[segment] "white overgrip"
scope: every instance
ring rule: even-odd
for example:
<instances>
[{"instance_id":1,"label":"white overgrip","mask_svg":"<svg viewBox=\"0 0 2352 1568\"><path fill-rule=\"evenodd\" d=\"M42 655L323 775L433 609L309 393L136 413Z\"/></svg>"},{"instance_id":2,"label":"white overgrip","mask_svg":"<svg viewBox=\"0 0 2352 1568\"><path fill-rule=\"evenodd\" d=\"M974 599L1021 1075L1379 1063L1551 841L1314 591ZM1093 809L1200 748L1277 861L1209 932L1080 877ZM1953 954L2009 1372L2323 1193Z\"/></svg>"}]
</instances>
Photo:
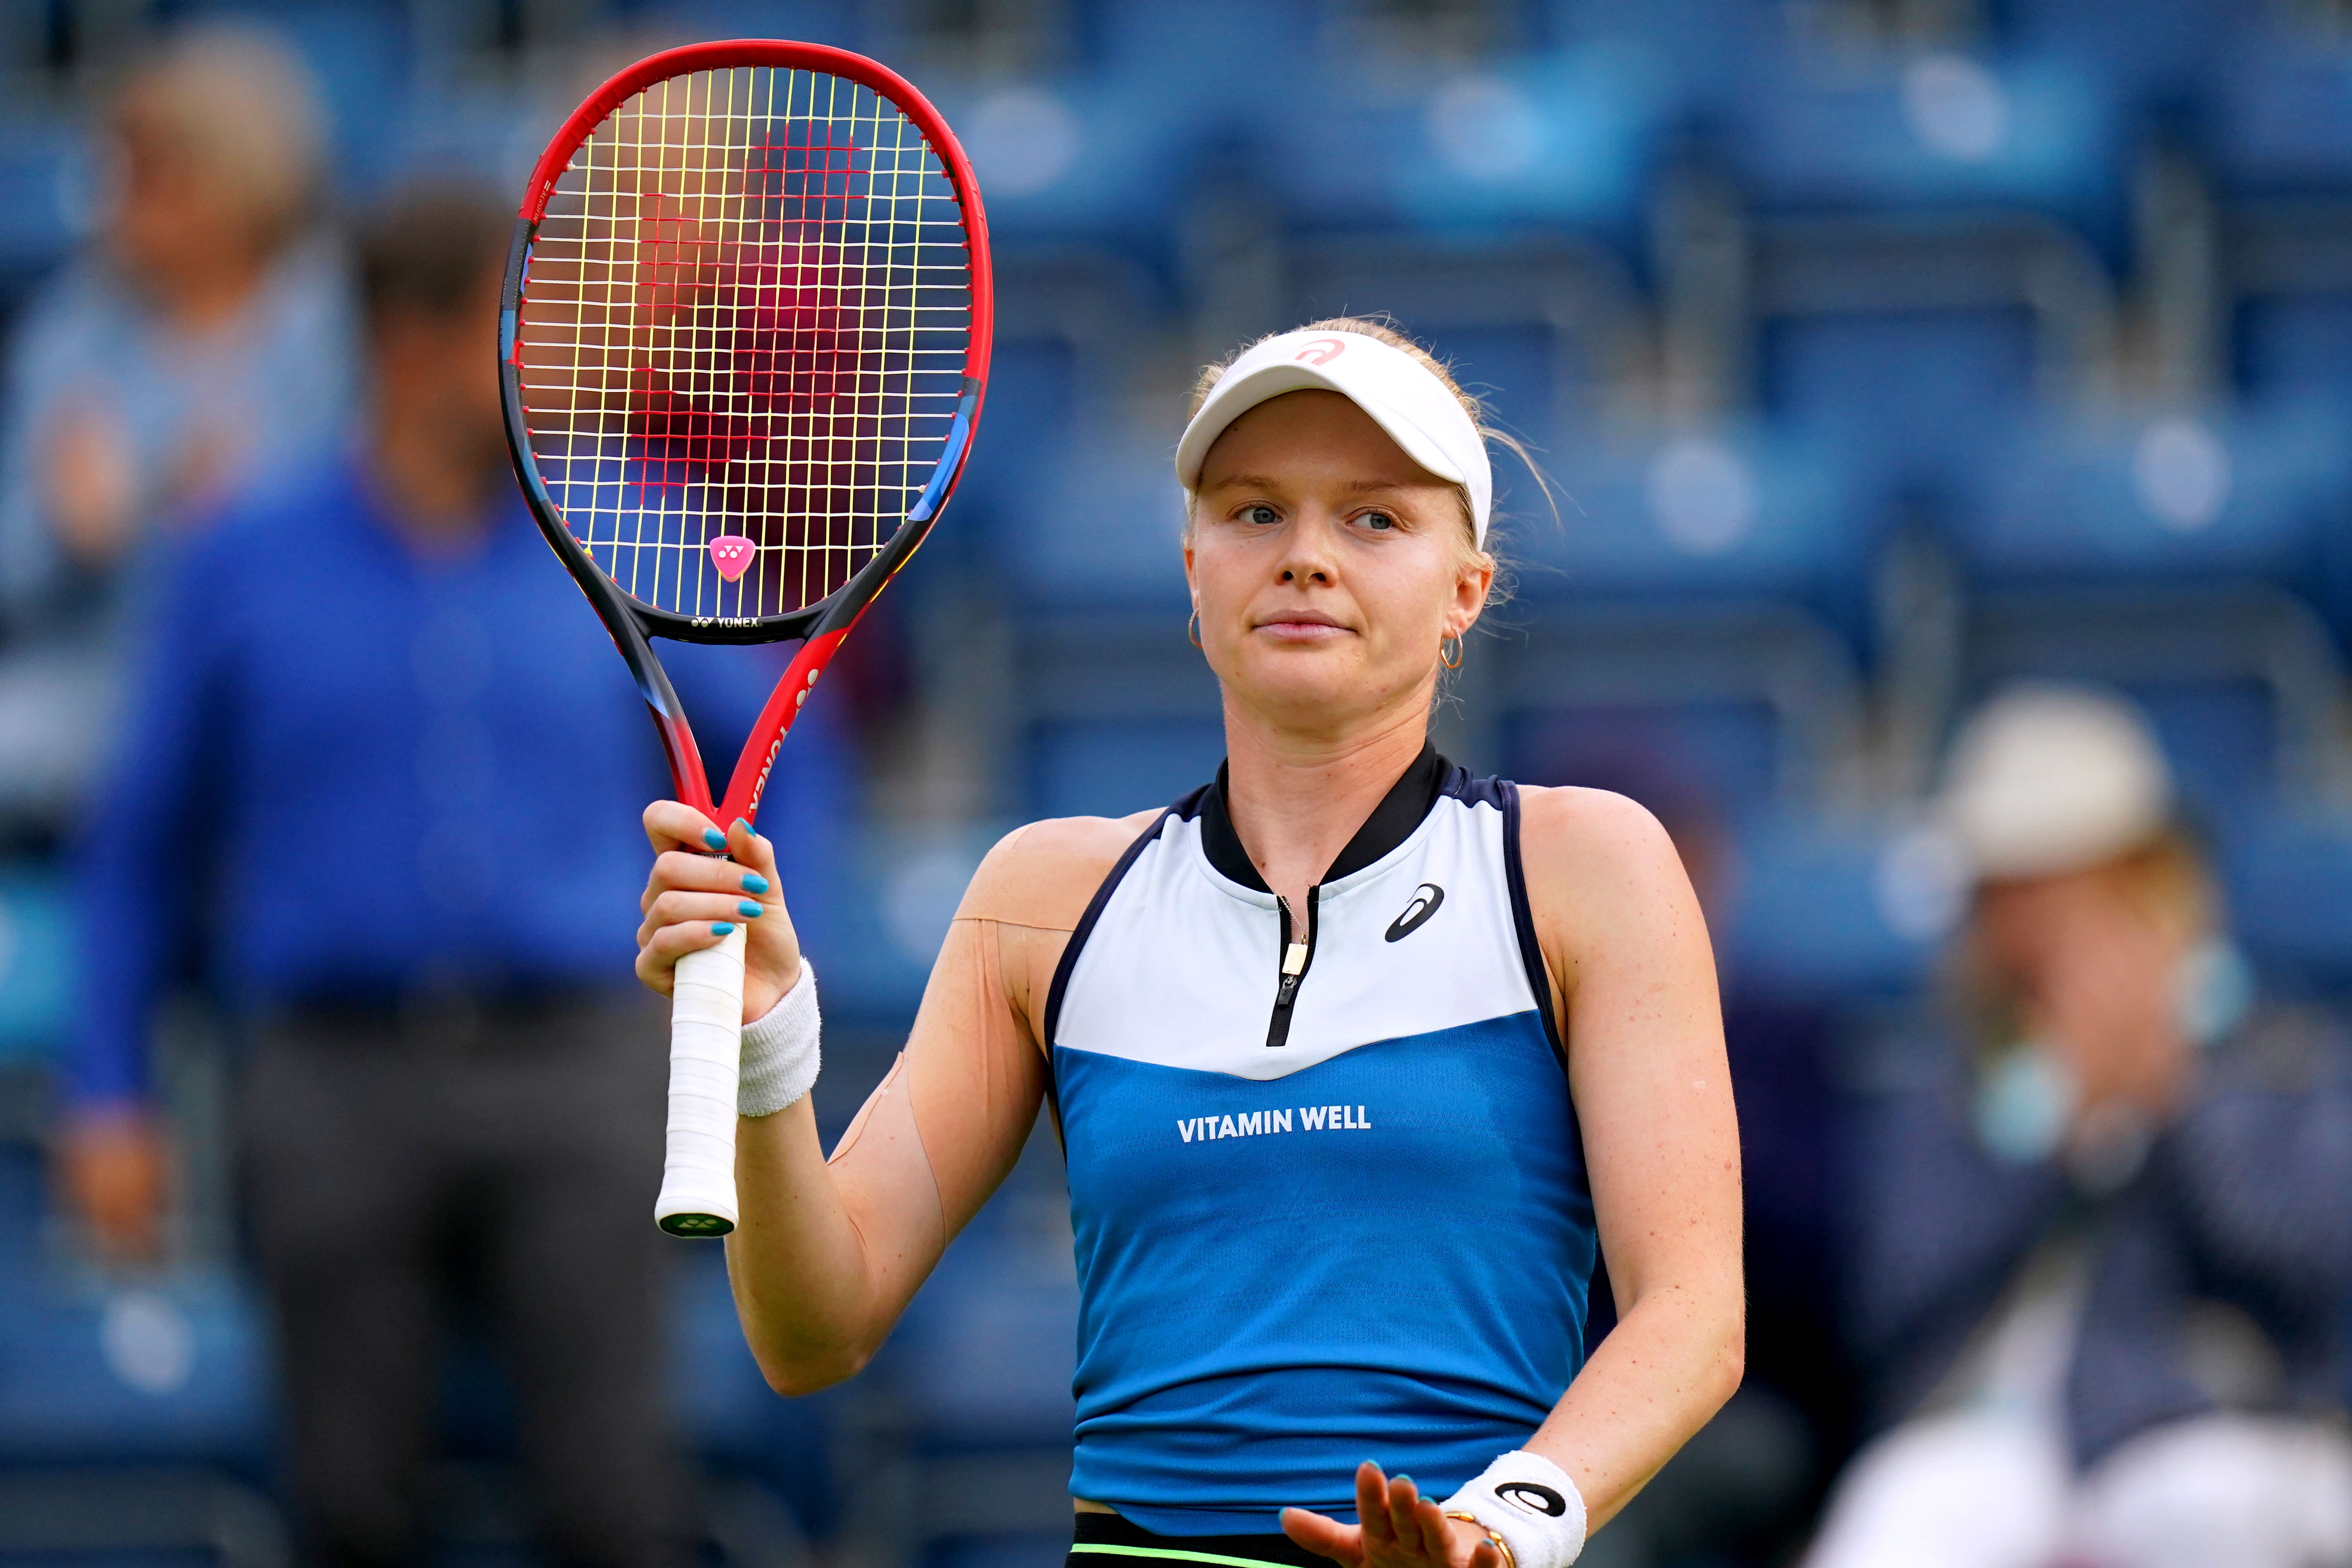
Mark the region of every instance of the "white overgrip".
<instances>
[{"instance_id":1,"label":"white overgrip","mask_svg":"<svg viewBox=\"0 0 2352 1568\"><path fill-rule=\"evenodd\" d=\"M734 1165L746 928L741 923L715 947L684 955L675 970L666 1163L655 1218L663 1230L680 1236L722 1236L734 1228L738 1217Z\"/></svg>"}]
</instances>

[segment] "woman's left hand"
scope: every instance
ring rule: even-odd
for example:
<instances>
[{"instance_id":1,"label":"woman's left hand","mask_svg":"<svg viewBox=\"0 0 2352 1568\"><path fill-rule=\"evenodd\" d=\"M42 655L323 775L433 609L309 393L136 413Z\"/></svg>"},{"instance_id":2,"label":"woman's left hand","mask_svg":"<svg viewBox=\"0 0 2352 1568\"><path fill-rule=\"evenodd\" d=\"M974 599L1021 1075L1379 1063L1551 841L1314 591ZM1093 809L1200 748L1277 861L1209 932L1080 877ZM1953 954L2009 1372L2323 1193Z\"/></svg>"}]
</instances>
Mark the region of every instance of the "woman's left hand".
<instances>
[{"instance_id":1,"label":"woman's left hand","mask_svg":"<svg viewBox=\"0 0 2352 1568\"><path fill-rule=\"evenodd\" d=\"M1294 1542L1349 1568L1502 1568L1502 1558L1482 1527L1445 1517L1437 1502L1421 1497L1414 1482L1404 1475L1388 1480L1378 1465L1368 1461L1360 1466L1355 1479L1360 1525L1348 1525L1304 1509L1286 1509L1280 1517L1284 1531Z\"/></svg>"}]
</instances>

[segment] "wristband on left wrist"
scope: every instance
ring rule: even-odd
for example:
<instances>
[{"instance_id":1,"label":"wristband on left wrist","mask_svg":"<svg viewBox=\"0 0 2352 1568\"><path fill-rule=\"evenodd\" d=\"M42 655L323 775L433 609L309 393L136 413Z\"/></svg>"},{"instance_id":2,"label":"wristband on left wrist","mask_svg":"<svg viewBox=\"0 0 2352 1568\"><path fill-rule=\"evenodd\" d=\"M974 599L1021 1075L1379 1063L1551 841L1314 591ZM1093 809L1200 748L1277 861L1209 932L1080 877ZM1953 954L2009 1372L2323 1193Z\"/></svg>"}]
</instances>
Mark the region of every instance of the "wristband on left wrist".
<instances>
[{"instance_id":1,"label":"wristband on left wrist","mask_svg":"<svg viewBox=\"0 0 2352 1568\"><path fill-rule=\"evenodd\" d=\"M1587 1513L1582 1497L1571 1479L1550 1460L1524 1449L1500 1455L1481 1475L1440 1505L1448 1517L1466 1519L1487 1531L1505 1556L1507 1568L1567 1568L1580 1553L1586 1537Z\"/></svg>"}]
</instances>

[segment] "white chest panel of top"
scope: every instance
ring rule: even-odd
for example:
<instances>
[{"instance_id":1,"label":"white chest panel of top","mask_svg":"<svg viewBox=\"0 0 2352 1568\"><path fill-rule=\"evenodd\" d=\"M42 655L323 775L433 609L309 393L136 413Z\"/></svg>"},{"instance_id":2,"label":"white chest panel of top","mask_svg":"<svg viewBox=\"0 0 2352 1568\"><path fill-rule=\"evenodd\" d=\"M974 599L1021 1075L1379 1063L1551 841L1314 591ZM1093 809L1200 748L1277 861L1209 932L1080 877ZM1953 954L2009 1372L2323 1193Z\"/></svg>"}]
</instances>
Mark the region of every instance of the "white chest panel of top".
<instances>
[{"instance_id":1,"label":"white chest panel of top","mask_svg":"<svg viewBox=\"0 0 2352 1568\"><path fill-rule=\"evenodd\" d=\"M1055 1044L1096 1054L1259 1080L1276 1079L1360 1046L1518 1014L1537 1006L1519 953L1504 864L1502 812L1491 804L1470 805L1443 796L1410 837L1382 859L1321 889L1313 962L1299 987L1285 1046L1265 1045L1278 981L1279 915L1274 896L1237 885L1213 869L1202 849L1200 822L1169 817L1113 892L1075 963L1057 1018ZM1394 942L1386 936L1426 886L1444 890L1434 911Z\"/></svg>"}]
</instances>

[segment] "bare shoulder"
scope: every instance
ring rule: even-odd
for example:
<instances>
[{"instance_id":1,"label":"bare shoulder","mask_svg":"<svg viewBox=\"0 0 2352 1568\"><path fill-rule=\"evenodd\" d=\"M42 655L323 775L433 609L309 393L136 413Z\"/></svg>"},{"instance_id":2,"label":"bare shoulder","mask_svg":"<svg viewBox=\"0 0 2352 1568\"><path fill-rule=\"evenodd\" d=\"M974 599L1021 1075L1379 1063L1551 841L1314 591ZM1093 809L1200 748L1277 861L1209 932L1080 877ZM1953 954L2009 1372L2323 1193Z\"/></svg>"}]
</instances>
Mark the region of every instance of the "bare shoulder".
<instances>
[{"instance_id":1,"label":"bare shoulder","mask_svg":"<svg viewBox=\"0 0 2352 1568\"><path fill-rule=\"evenodd\" d=\"M1563 873L1613 868L1627 872L1663 866L1681 875L1680 860L1670 837L1654 815L1632 798L1608 791L1583 787L1522 786L1518 786L1521 802L1521 853L1532 883L1539 871Z\"/></svg>"},{"instance_id":2,"label":"bare shoulder","mask_svg":"<svg viewBox=\"0 0 2352 1568\"><path fill-rule=\"evenodd\" d=\"M1578 956L1624 944L1644 945L1664 940L1704 939L1704 921L1679 854L1664 828L1646 808L1624 795L1586 787L1522 787L1520 846L1530 905L1544 946L1565 974L1576 972Z\"/></svg>"},{"instance_id":3,"label":"bare shoulder","mask_svg":"<svg viewBox=\"0 0 2352 1568\"><path fill-rule=\"evenodd\" d=\"M1160 815L1157 809L1121 817L1074 817L1041 820L1013 830L992 847L972 876L957 918L993 920L1008 924L1063 931L1074 930L1097 888L1128 847Z\"/></svg>"}]
</instances>

